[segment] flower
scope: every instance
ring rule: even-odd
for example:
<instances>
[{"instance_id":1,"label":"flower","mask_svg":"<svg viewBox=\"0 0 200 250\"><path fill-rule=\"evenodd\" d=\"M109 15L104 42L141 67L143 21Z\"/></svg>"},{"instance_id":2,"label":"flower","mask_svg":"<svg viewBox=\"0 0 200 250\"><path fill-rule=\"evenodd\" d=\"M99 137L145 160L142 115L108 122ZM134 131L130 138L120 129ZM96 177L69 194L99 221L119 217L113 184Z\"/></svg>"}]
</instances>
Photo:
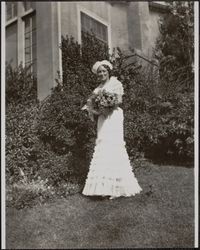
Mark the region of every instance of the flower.
<instances>
[{"instance_id":1,"label":"flower","mask_svg":"<svg viewBox=\"0 0 200 250\"><path fill-rule=\"evenodd\" d=\"M99 112L101 114L107 115L109 113L115 108L118 106L119 102L118 103L118 98L117 94L108 92L104 90L100 91L99 91L94 98L93 108Z\"/></svg>"},{"instance_id":2,"label":"flower","mask_svg":"<svg viewBox=\"0 0 200 250\"><path fill-rule=\"evenodd\" d=\"M109 114L119 105L118 96L116 93L111 93L104 90L101 90L97 93L93 93L89 98L87 101L87 104L82 107L82 110L87 110L90 118L93 120L94 120L93 114L96 113L100 115L104 115L106 116Z\"/></svg>"}]
</instances>

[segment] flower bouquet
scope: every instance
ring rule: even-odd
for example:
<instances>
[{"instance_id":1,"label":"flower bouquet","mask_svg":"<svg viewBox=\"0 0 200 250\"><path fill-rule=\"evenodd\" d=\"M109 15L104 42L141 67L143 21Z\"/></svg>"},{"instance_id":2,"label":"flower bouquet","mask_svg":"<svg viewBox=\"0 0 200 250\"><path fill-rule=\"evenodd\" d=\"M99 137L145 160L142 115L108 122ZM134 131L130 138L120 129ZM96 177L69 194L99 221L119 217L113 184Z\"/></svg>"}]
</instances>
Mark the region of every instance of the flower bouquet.
<instances>
[{"instance_id":1,"label":"flower bouquet","mask_svg":"<svg viewBox=\"0 0 200 250\"><path fill-rule=\"evenodd\" d=\"M94 120L94 115L102 115L106 116L110 114L119 104L118 96L117 94L108 92L104 90L100 90L99 92L95 94L95 93L92 94L87 101L87 104L83 106L82 110L87 110L90 118L93 120Z\"/></svg>"},{"instance_id":2,"label":"flower bouquet","mask_svg":"<svg viewBox=\"0 0 200 250\"><path fill-rule=\"evenodd\" d=\"M106 116L112 112L119 104L118 98L117 94L108 92L104 90L100 91L96 94L93 95L91 99L91 103L94 110L100 115L104 115Z\"/></svg>"}]
</instances>

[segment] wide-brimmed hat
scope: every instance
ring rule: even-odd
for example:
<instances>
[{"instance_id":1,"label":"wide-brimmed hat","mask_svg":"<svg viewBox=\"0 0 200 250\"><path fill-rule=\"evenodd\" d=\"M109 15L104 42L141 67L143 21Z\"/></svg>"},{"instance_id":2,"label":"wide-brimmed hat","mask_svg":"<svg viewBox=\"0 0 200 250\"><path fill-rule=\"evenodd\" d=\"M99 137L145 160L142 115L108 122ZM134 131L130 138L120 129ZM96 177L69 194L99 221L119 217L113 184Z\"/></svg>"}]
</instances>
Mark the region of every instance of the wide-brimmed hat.
<instances>
[{"instance_id":1,"label":"wide-brimmed hat","mask_svg":"<svg viewBox=\"0 0 200 250\"><path fill-rule=\"evenodd\" d=\"M92 72L95 74L97 74L97 69L98 71L99 66L103 65L107 65L110 69L111 71L113 68L112 64L108 61L106 60L102 60L104 61L98 61L94 64L92 68Z\"/></svg>"}]
</instances>

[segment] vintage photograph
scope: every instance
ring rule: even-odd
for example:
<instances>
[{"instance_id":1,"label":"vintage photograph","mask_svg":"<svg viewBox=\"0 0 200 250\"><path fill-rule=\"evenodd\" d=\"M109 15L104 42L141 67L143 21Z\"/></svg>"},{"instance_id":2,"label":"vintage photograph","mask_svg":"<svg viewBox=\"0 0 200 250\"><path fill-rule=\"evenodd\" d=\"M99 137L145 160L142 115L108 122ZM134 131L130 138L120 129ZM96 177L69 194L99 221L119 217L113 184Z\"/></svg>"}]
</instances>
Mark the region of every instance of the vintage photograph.
<instances>
[{"instance_id":1,"label":"vintage photograph","mask_svg":"<svg viewBox=\"0 0 200 250\"><path fill-rule=\"evenodd\" d=\"M193 1L4 1L3 6L5 42L1 44L5 55L4 61L5 65L5 162L4 166L5 200L5 249L42 249L143 248L193 248L197 246L196 231L197 191L197 180L195 140L196 127L195 100L197 95L195 87L195 73L197 69L195 63L195 7L199 6Z\"/></svg>"}]
</instances>

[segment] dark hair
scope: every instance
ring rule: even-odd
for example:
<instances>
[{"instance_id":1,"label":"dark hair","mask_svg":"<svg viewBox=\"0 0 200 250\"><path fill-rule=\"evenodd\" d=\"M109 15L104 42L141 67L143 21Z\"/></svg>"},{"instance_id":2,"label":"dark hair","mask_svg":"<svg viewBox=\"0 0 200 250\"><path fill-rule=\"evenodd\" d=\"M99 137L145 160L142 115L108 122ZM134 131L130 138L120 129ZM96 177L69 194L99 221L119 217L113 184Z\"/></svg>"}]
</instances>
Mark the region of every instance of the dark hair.
<instances>
[{"instance_id":1,"label":"dark hair","mask_svg":"<svg viewBox=\"0 0 200 250\"><path fill-rule=\"evenodd\" d=\"M109 75L109 79L112 75L112 71L108 65L103 64L100 66L102 66L107 69ZM97 70L98 72L98 69Z\"/></svg>"}]
</instances>

